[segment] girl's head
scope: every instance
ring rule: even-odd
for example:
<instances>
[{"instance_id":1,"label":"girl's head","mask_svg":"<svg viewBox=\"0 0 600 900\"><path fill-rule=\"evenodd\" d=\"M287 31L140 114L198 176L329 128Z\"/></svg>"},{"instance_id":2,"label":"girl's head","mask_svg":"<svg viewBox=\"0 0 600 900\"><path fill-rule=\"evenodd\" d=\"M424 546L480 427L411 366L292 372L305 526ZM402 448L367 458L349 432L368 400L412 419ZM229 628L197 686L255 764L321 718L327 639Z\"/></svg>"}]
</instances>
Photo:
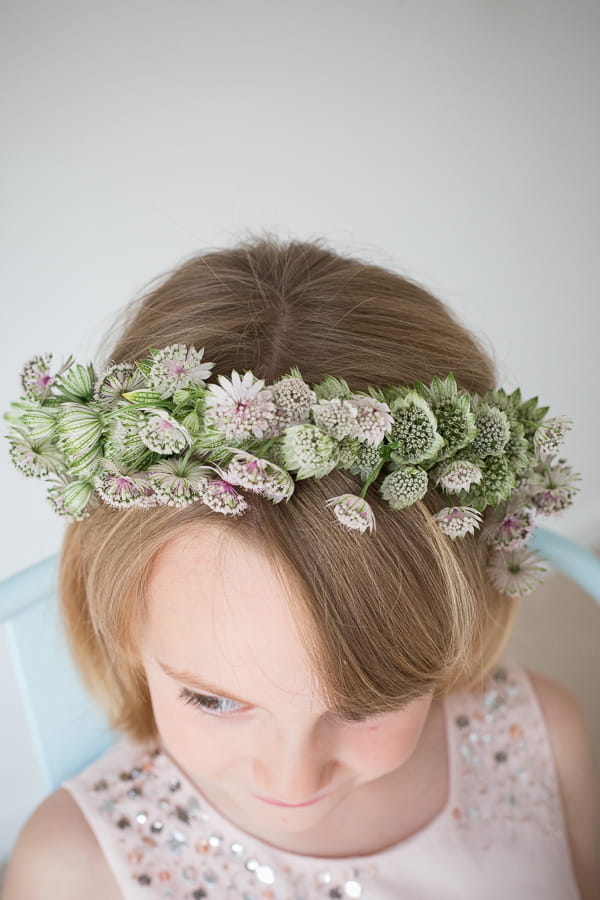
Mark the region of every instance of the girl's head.
<instances>
[{"instance_id":1,"label":"girl's head","mask_svg":"<svg viewBox=\"0 0 600 900\"><path fill-rule=\"evenodd\" d=\"M137 741L162 735L166 743L189 748L189 760L201 758L208 745L221 747L221 757L204 759L208 769L231 763L233 775L270 797L296 802L337 778L334 762L342 760L342 773L362 769L362 778L377 777L391 765L383 745L378 752L373 735L403 734L393 758L412 753L432 698L481 684L503 651L516 610L516 600L494 590L485 577L486 545L474 534L452 542L431 518L446 502L435 490L402 511L393 511L372 486L367 495L377 523L372 534L335 527L326 499L347 492L360 493L360 479L336 468L324 478L299 480L290 501L276 504L257 494L248 495L249 509L241 516L224 516L198 501L182 509L167 507L119 510L104 506L68 528L61 557L61 599L69 641L85 681L105 707L112 725ZM130 310L124 331L108 358L117 363L146 357L150 349L178 343L203 347L215 374L249 370L269 384L296 365L307 383L318 383L328 374L344 378L352 390L366 390L368 385L427 383L452 371L459 387L482 394L496 386L494 365L477 341L439 300L415 283L386 269L337 254L320 242L284 242L269 236L247 240L234 248L194 256L155 285ZM274 782L265 747L274 753L283 735L307 736L309 719L334 754L315 752L320 764L293 786ZM193 707L179 680L170 677L156 660L217 686L227 702L213 700L212 714ZM224 756L225 748L248 748L246 762ZM291 743L288 762L301 745Z\"/></svg>"}]
</instances>

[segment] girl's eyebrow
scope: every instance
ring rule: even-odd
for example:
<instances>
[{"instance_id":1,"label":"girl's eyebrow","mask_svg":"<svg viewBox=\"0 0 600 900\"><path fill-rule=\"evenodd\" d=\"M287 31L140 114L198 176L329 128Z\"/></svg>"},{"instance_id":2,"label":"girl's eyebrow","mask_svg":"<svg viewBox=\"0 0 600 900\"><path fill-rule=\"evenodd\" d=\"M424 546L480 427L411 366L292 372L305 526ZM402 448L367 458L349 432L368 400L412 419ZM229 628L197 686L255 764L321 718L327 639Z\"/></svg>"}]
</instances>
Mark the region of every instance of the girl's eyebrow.
<instances>
[{"instance_id":1,"label":"girl's eyebrow","mask_svg":"<svg viewBox=\"0 0 600 900\"><path fill-rule=\"evenodd\" d=\"M167 663L160 661L157 657L155 660L165 673L174 680L188 684L198 690L214 694L225 699L229 699L244 705L252 706L254 704L212 684L209 681L200 679L192 673L186 670L176 670Z\"/></svg>"},{"instance_id":2,"label":"girl's eyebrow","mask_svg":"<svg viewBox=\"0 0 600 900\"><path fill-rule=\"evenodd\" d=\"M226 699L230 699L243 704L250 705L248 701L239 698L227 691L225 691L205 680L200 679L192 673L185 670L180 671L175 669L166 663L156 659L157 663L168 676L177 681L183 682L193 687L198 690L215 694Z\"/></svg>"}]
</instances>

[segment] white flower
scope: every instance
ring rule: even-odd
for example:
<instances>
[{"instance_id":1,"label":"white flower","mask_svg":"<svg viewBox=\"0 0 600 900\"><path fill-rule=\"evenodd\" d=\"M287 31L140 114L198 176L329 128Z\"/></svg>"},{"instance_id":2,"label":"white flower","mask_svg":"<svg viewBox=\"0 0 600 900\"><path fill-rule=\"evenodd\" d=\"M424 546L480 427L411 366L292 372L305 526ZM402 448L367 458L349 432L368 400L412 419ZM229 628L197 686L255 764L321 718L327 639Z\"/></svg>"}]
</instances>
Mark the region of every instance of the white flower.
<instances>
[{"instance_id":1,"label":"white flower","mask_svg":"<svg viewBox=\"0 0 600 900\"><path fill-rule=\"evenodd\" d=\"M533 444L536 454L540 460L545 461L554 455L563 443L566 432L570 430L573 423L572 418L565 416L561 416L548 419L540 424L535 431L533 438Z\"/></svg>"},{"instance_id":2,"label":"white flower","mask_svg":"<svg viewBox=\"0 0 600 900\"><path fill-rule=\"evenodd\" d=\"M57 416L57 433L56 443L65 454L68 460L75 462L94 448L102 437L103 425L102 414L97 406L91 403L65 402L60 407Z\"/></svg>"},{"instance_id":3,"label":"white flower","mask_svg":"<svg viewBox=\"0 0 600 900\"><path fill-rule=\"evenodd\" d=\"M10 444L9 454L15 467L28 477L41 477L53 473L61 472L64 466L63 456L50 440L35 442L31 440L29 436L20 430L15 429L8 437Z\"/></svg>"},{"instance_id":4,"label":"white flower","mask_svg":"<svg viewBox=\"0 0 600 900\"><path fill-rule=\"evenodd\" d=\"M113 365L105 369L95 386L93 397L101 406L111 405L120 400L123 394L143 388L146 382L142 374L133 364L125 363Z\"/></svg>"},{"instance_id":5,"label":"white flower","mask_svg":"<svg viewBox=\"0 0 600 900\"><path fill-rule=\"evenodd\" d=\"M287 374L268 388L272 393L272 398L276 406L276 413L270 428L265 430L265 437L269 438L281 434L288 426L307 423L310 417L310 408L317 400L317 393L299 377Z\"/></svg>"},{"instance_id":6,"label":"white flower","mask_svg":"<svg viewBox=\"0 0 600 900\"><path fill-rule=\"evenodd\" d=\"M226 474L219 467L215 467L222 477L218 479L213 479L207 482L202 497L203 502L211 508L220 513L227 515L239 515L244 513L249 507L249 505L242 495L236 491L235 486L226 480Z\"/></svg>"},{"instance_id":7,"label":"white flower","mask_svg":"<svg viewBox=\"0 0 600 900\"><path fill-rule=\"evenodd\" d=\"M515 549L525 546L529 541L535 529L535 510L528 506L515 507L512 497L510 503L505 502L494 508L488 508L485 513L485 518L482 530L482 535L486 541L497 548L506 550ZM519 495L515 494L515 499Z\"/></svg>"},{"instance_id":8,"label":"white flower","mask_svg":"<svg viewBox=\"0 0 600 900\"><path fill-rule=\"evenodd\" d=\"M364 498L348 493L331 498L326 501L326 505L333 504L333 510L339 521L349 529L355 529L363 532L369 529L370 533L375 526L375 520L373 512L371 508Z\"/></svg>"},{"instance_id":9,"label":"white flower","mask_svg":"<svg viewBox=\"0 0 600 900\"><path fill-rule=\"evenodd\" d=\"M541 476L542 488L532 495L532 502L539 514L547 516L555 516L561 514L572 505L575 494L580 490L575 483L581 480L581 475L573 473L571 466L564 465L565 460L559 460L556 464L547 463L539 474Z\"/></svg>"},{"instance_id":10,"label":"white flower","mask_svg":"<svg viewBox=\"0 0 600 900\"><path fill-rule=\"evenodd\" d=\"M349 400L337 398L321 399L311 407L314 423L324 432L339 441L350 435L354 427L358 412L357 407Z\"/></svg>"},{"instance_id":11,"label":"white flower","mask_svg":"<svg viewBox=\"0 0 600 900\"><path fill-rule=\"evenodd\" d=\"M233 369L231 380L222 375L217 376L221 386L210 383L207 387L209 392L205 399L205 423L225 433L227 440L239 441L253 436L263 440L264 432L273 424L276 413L276 407L272 400L272 392L267 389L263 390L264 380L257 380L253 383L254 375L248 370L241 379L237 371Z\"/></svg>"},{"instance_id":12,"label":"white flower","mask_svg":"<svg viewBox=\"0 0 600 900\"><path fill-rule=\"evenodd\" d=\"M458 537L462 538L468 533L473 534L480 525L482 518L482 514L477 510L471 507L465 506L459 506L457 507L447 507L434 514L433 518L438 524L442 531L453 540Z\"/></svg>"},{"instance_id":13,"label":"white flower","mask_svg":"<svg viewBox=\"0 0 600 900\"><path fill-rule=\"evenodd\" d=\"M88 505L92 498L93 486L91 481L87 479L70 481L62 478L61 481L54 484L48 489L48 498L55 512L74 521L81 521L89 515Z\"/></svg>"},{"instance_id":14,"label":"white flower","mask_svg":"<svg viewBox=\"0 0 600 900\"><path fill-rule=\"evenodd\" d=\"M121 471L113 464L107 461L101 474L96 476L93 481L95 489L105 503L116 508L141 507L145 508L156 505L156 500L153 496L150 484L145 472L128 474Z\"/></svg>"},{"instance_id":15,"label":"white flower","mask_svg":"<svg viewBox=\"0 0 600 900\"><path fill-rule=\"evenodd\" d=\"M349 436L357 438L373 446L377 446L383 441L385 434L392 430L394 420L387 404L371 397L365 397L353 395L351 399L357 410L357 415L350 432Z\"/></svg>"},{"instance_id":16,"label":"white flower","mask_svg":"<svg viewBox=\"0 0 600 900\"><path fill-rule=\"evenodd\" d=\"M454 460L454 461L441 464L435 477L435 482L436 486L440 486L446 491L450 493L456 493L460 491L467 491L474 484L480 483L482 478L482 472L480 467L470 461L462 460Z\"/></svg>"},{"instance_id":17,"label":"white flower","mask_svg":"<svg viewBox=\"0 0 600 900\"><path fill-rule=\"evenodd\" d=\"M172 396L177 390L195 387L204 387L206 380L211 377L214 363L202 362L204 346L198 351L193 347L188 347L183 344L174 344L153 353L153 362L148 371L147 380L152 388L163 392L165 396Z\"/></svg>"},{"instance_id":18,"label":"white flower","mask_svg":"<svg viewBox=\"0 0 600 900\"><path fill-rule=\"evenodd\" d=\"M527 547L506 551L500 549L492 550L486 568L488 578L494 587L501 593L514 597L522 597L532 592L537 586L543 582L547 568L546 561Z\"/></svg>"},{"instance_id":19,"label":"white flower","mask_svg":"<svg viewBox=\"0 0 600 900\"><path fill-rule=\"evenodd\" d=\"M215 471L209 466L204 466L194 461L174 458L162 460L149 467L146 471L155 493L164 504L179 507L184 507L202 497L208 480L208 475Z\"/></svg>"},{"instance_id":20,"label":"white flower","mask_svg":"<svg viewBox=\"0 0 600 900\"><path fill-rule=\"evenodd\" d=\"M236 484L263 495L275 502L279 502L283 499L288 499L294 493L294 482L289 473L270 460L257 457L245 451L238 450L227 466L226 478L231 483Z\"/></svg>"},{"instance_id":21,"label":"white flower","mask_svg":"<svg viewBox=\"0 0 600 900\"><path fill-rule=\"evenodd\" d=\"M187 446L191 445L192 439L186 429L181 425L166 410L158 409L148 409L149 414L145 423L139 428L139 436L142 442L151 450L159 454L168 455L179 453Z\"/></svg>"}]
</instances>

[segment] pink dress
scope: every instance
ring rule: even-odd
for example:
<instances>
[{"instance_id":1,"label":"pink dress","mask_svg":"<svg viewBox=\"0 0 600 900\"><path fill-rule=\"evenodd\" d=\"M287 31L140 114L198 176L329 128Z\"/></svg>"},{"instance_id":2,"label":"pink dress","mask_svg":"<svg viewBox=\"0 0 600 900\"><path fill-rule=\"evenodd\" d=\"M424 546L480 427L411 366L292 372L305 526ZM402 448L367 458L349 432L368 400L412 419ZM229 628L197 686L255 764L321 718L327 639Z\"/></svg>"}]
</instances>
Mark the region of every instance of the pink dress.
<instances>
[{"instance_id":1,"label":"pink dress","mask_svg":"<svg viewBox=\"0 0 600 900\"><path fill-rule=\"evenodd\" d=\"M444 704L450 771L450 789L447 804L434 820L410 837L379 853L355 857L313 857L281 850L243 831L219 813L187 778L160 744L135 744L123 737L91 765L61 785L70 791L89 822L126 900L169 898L176 900L319 900L323 898L361 898L365 900L580 900L570 854L554 759L546 725L528 674L518 662L506 659L496 666L483 691L449 695Z\"/></svg>"}]
</instances>

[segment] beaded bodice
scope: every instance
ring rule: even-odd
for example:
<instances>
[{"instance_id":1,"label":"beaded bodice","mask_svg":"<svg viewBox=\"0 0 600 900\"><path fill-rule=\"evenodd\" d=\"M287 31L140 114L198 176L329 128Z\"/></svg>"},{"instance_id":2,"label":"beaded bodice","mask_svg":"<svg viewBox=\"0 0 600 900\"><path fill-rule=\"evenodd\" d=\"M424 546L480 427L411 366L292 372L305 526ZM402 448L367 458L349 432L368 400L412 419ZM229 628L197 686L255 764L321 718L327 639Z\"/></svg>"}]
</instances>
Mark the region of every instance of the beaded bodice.
<instances>
[{"instance_id":1,"label":"beaded bodice","mask_svg":"<svg viewBox=\"0 0 600 900\"><path fill-rule=\"evenodd\" d=\"M513 896L525 900L578 900L554 760L546 725L528 674L516 661L506 660L496 667L482 692L451 694L444 702L449 770L449 795L445 807L429 824L398 844L375 854L350 858L311 857L278 849L239 829L208 802L161 746L134 744L123 738L83 771L64 783L86 815L126 900L170 898L174 900L235 900L318 900L322 898L363 898L367 900L504 900Z\"/></svg>"}]
</instances>

